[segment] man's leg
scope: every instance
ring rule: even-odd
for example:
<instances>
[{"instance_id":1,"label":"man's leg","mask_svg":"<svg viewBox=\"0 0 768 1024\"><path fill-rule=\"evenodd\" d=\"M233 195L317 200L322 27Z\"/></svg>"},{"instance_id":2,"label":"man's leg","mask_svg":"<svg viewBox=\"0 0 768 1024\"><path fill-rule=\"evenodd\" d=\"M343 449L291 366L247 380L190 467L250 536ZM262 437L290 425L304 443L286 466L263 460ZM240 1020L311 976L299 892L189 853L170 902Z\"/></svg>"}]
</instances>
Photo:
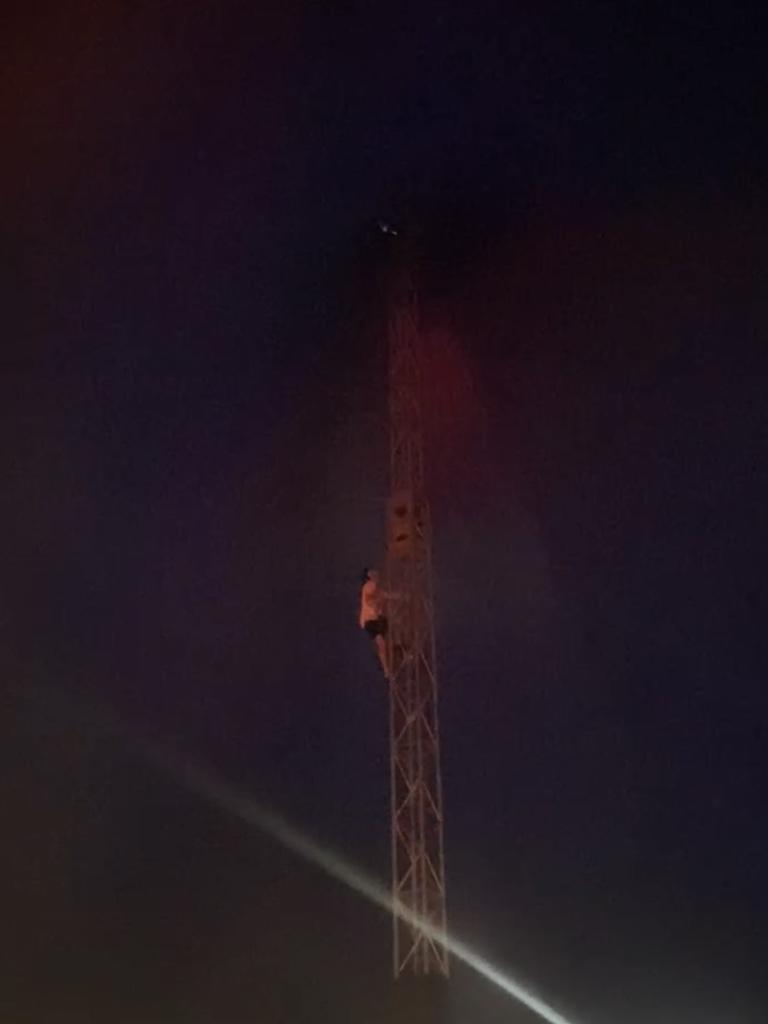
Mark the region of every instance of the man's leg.
<instances>
[{"instance_id":1,"label":"man's leg","mask_svg":"<svg viewBox=\"0 0 768 1024\"><path fill-rule=\"evenodd\" d=\"M390 677L387 656L387 650L385 637L379 634L375 638L375 642L379 659L385 676L388 680Z\"/></svg>"}]
</instances>

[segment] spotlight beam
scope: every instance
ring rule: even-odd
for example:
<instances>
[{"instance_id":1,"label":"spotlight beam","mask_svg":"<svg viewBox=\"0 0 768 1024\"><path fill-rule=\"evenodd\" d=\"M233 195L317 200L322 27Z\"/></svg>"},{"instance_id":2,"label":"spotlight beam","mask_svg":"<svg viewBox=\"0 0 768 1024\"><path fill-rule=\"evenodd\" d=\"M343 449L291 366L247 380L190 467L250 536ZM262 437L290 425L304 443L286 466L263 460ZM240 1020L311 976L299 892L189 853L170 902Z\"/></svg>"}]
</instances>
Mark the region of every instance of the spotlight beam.
<instances>
[{"instance_id":1,"label":"spotlight beam","mask_svg":"<svg viewBox=\"0 0 768 1024\"><path fill-rule=\"evenodd\" d=\"M158 743L137 737L109 713L74 705L55 691L32 684L25 687L24 696L46 711L90 727L95 731L120 743L138 759L148 763L209 804L229 814L281 844L285 848L365 898L370 903L390 913L393 908L389 891L329 848L312 839L278 815L262 807L249 796L207 770L184 759ZM572 1020L541 999L523 985L492 964L464 942L448 934L438 935L427 921L420 920L418 925L444 945L451 955L549 1024L576 1024ZM409 920L417 920L408 910Z\"/></svg>"},{"instance_id":2,"label":"spotlight beam","mask_svg":"<svg viewBox=\"0 0 768 1024\"><path fill-rule=\"evenodd\" d=\"M393 908L389 891L332 850L309 837L275 813L265 809L246 794L236 789L209 772L188 762L182 762L155 747L149 753L150 760L161 766L186 788L219 809L225 811L278 842L285 848L361 895L372 904L390 913ZM443 945L451 955L531 1011L548 1024L571 1024L575 1023L480 955L464 942L450 935L442 934L401 905L399 912Z\"/></svg>"}]
</instances>

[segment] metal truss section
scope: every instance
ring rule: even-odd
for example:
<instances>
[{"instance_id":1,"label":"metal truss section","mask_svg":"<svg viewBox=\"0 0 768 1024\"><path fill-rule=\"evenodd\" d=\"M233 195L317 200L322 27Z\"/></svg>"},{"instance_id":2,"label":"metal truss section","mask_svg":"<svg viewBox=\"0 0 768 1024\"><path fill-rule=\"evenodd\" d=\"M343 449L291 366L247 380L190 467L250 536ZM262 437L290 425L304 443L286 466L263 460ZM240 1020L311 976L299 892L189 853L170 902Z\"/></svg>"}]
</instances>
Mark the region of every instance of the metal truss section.
<instances>
[{"instance_id":1,"label":"metal truss section","mask_svg":"<svg viewBox=\"0 0 768 1024\"><path fill-rule=\"evenodd\" d=\"M408 277L404 274L397 283L389 326L391 494L388 512L387 580L389 629L387 638L390 673L390 704L393 943L393 967L395 978L406 972L418 975L449 974L448 955L441 941L446 927L442 805L432 580L431 525L424 480L419 340L416 297Z\"/></svg>"}]
</instances>

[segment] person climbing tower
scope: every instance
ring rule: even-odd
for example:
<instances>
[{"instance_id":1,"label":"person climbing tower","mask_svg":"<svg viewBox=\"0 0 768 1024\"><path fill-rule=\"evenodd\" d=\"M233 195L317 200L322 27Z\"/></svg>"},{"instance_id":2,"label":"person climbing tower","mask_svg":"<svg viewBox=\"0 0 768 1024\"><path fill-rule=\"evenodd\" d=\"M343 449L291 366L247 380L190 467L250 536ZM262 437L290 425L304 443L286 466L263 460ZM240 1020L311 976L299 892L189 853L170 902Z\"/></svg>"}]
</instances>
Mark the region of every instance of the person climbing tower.
<instances>
[{"instance_id":1,"label":"person climbing tower","mask_svg":"<svg viewBox=\"0 0 768 1024\"><path fill-rule=\"evenodd\" d=\"M388 627L388 622L385 612L385 593L381 587L378 570L370 568L364 568L362 576L362 583L359 622L360 627L366 631L373 641L385 678L390 679L390 673L388 664L386 639Z\"/></svg>"}]
</instances>

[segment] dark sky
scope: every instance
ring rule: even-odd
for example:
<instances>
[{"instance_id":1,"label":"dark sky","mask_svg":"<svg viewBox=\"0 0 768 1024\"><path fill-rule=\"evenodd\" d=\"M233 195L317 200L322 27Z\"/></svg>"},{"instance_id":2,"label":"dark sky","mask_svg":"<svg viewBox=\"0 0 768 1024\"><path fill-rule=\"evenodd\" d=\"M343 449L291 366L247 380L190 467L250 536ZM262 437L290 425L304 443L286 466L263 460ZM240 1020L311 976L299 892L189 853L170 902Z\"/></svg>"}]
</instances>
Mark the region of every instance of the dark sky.
<instances>
[{"instance_id":1,"label":"dark sky","mask_svg":"<svg viewBox=\"0 0 768 1024\"><path fill-rule=\"evenodd\" d=\"M378 1023L391 1018L387 918L314 870L183 790L132 753L129 737L154 739L229 779L381 878L388 874L387 718L383 685L355 620L359 568L380 556L387 442L378 220L406 216L420 231L438 594L449 914L455 931L583 1024L750 1024L765 1021L768 938L765 569L768 192L764 125L759 114L761 27L742 3L432 3L172 3L28 5L4 19L0 103L2 216L2 651L0 1016L17 1024ZM449 988L446 1024L534 1020L460 968Z\"/></svg>"}]
</instances>

